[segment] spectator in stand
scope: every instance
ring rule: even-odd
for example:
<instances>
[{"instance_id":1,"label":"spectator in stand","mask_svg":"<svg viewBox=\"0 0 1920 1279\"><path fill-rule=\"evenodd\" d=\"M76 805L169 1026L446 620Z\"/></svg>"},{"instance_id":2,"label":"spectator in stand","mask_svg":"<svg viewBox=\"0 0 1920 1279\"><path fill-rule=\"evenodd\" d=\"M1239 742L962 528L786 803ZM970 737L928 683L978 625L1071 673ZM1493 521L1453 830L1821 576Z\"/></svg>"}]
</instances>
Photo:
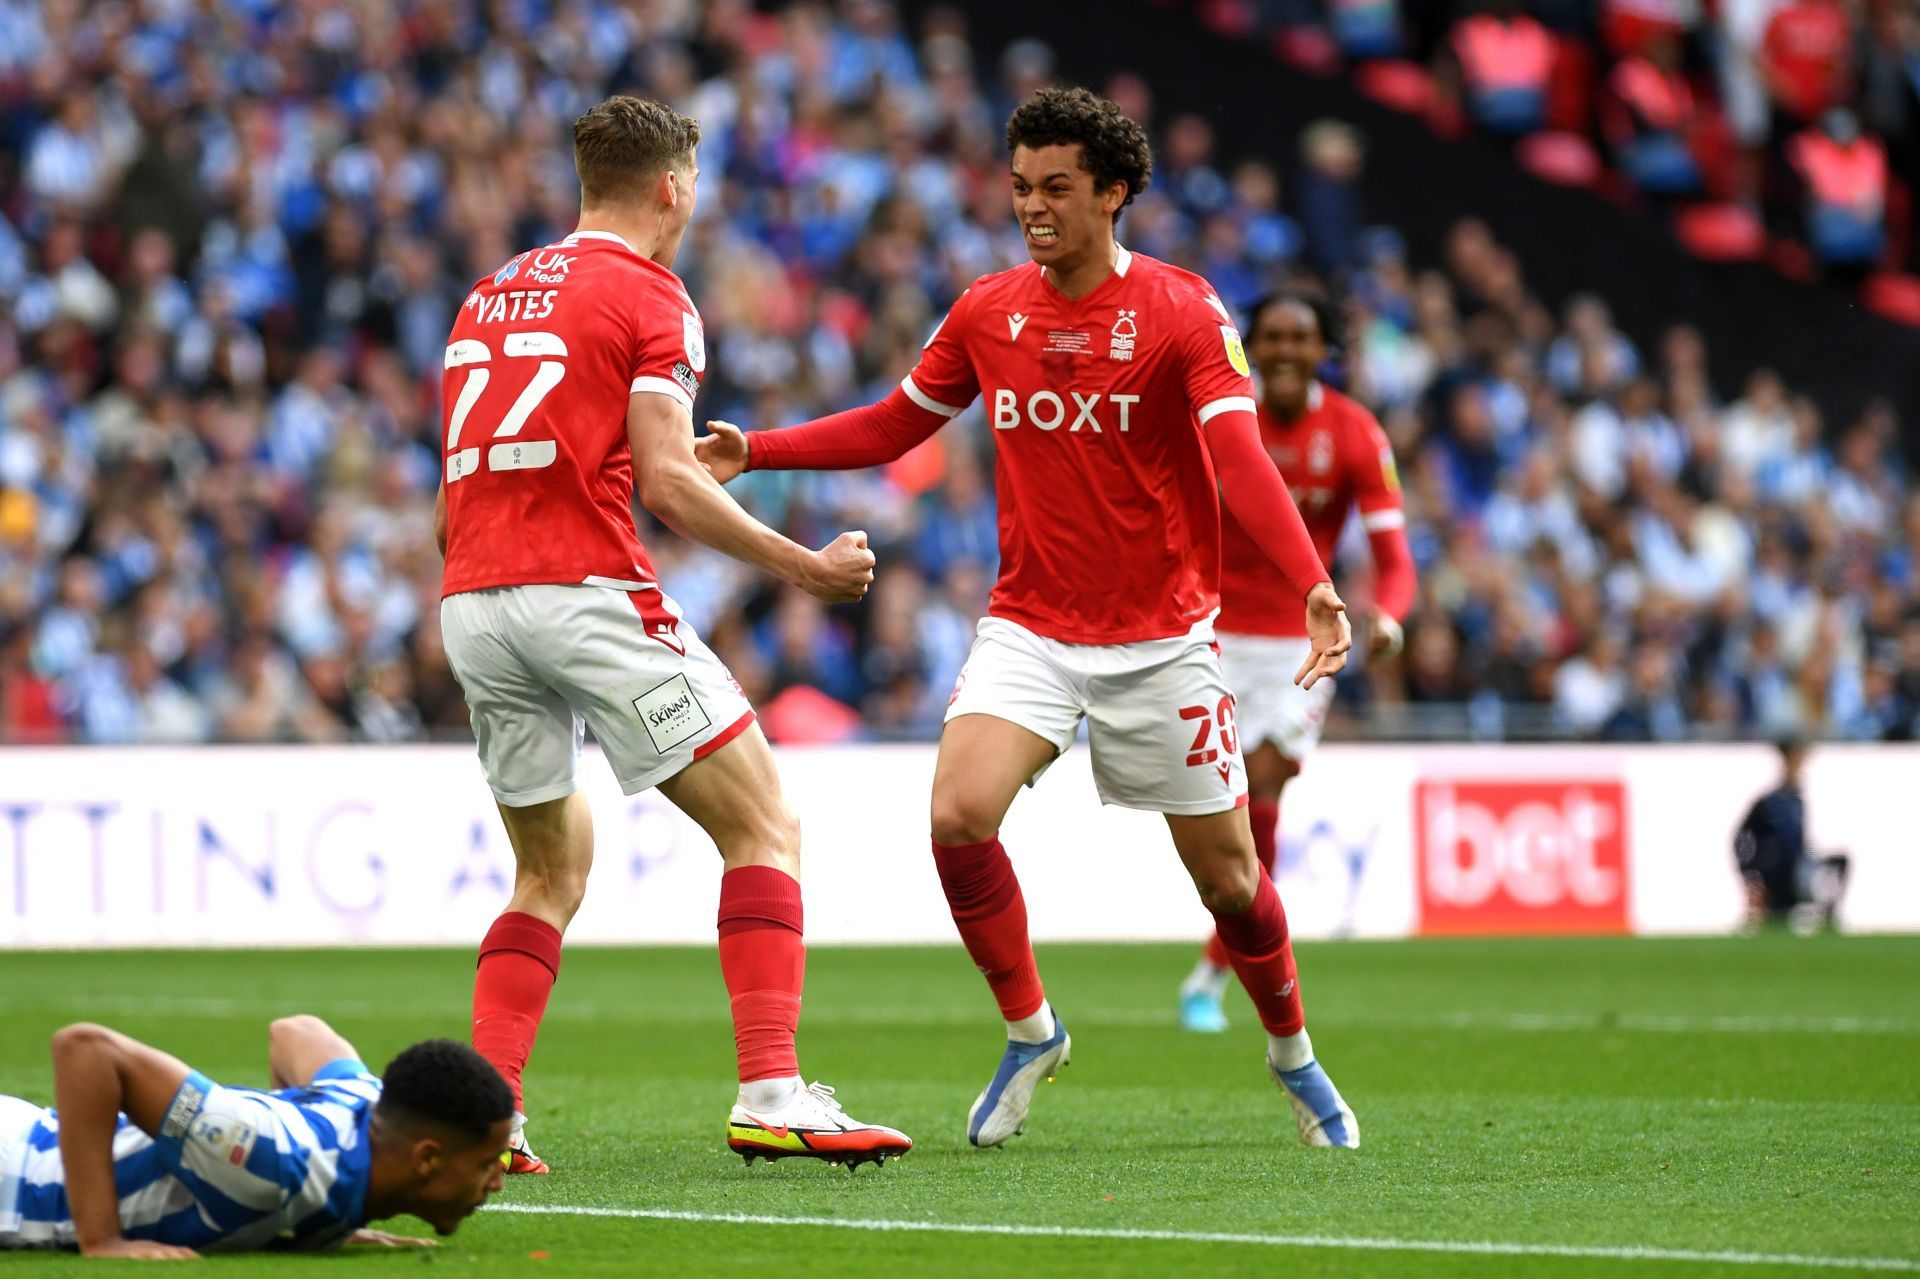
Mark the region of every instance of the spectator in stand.
<instances>
[{"instance_id":1,"label":"spectator in stand","mask_svg":"<svg viewBox=\"0 0 1920 1279\"><path fill-rule=\"evenodd\" d=\"M1648 37L1643 51L1620 59L1611 74L1602 110L1602 124L1620 169L1642 192L1655 197L1685 197L1699 194L1703 176L1690 146L1696 124L1693 93L1682 70L1680 44L1677 35L1662 31Z\"/></svg>"},{"instance_id":2,"label":"spectator in stand","mask_svg":"<svg viewBox=\"0 0 1920 1279\"><path fill-rule=\"evenodd\" d=\"M1859 276L1874 266L1885 248L1888 175L1886 151L1877 139L1862 134L1858 118L1850 110L1835 106L1825 112L1819 125L1796 133L1787 142L1787 157L1802 185L1805 238L1818 262L1830 272L1844 276Z\"/></svg>"},{"instance_id":3,"label":"spectator in stand","mask_svg":"<svg viewBox=\"0 0 1920 1279\"><path fill-rule=\"evenodd\" d=\"M976 51L954 7L912 32L879 0L758 11L742 3L556 10L545 34L564 55L532 57L524 13L457 2L414 25L368 9L357 23L256 21L253 8L220 0L188 6L25 5L20 47L0 41L15 167L0 166L0 739L386 741L467 731L436 626L439 567L427 530L440 471L437 400L446 308L518 250L569 231L571 113L616 89L668 97L704 120L704 199L681 258L709 326L709 415L785 422L871 399L909 367L934 320L973 278L1027 257L1007 211L994 103L1044 82L1054 59L1039 42ZM1568 298L1558 322L1519 261L1479 222L1460 226L1437 261L1417 259L1393 229L1368 226L1359 187L1366 138L1351 125L1323 120L1304 133L1296 182L1183 122L1160 145L1174 181L1144 193L1122 228L1131 247L1205 269L1231 311L1242 295L1304 285L1345 301L1348 390L1376 410L1404 467L1408 534L1423 583L1404 659L1342 684L1336 722L1367 700L1373 730L1477 735L1615 730L1666 734L1676 713L1691 731L1750 736L1772 723L1809 723L1850 737L1911 735L1920 707L1920 505L1886 413L1851 421L1830 452L1819 411L1778 376L1756 374L1731 408L1716 399L1703 342L1678 336L1646 363L1597 296ZM741 499L797 537L855 510L883 553L872 606L846 614L801 608L728 563L650 530L662 575L780 732L813 739L935 731L999 551L987 485L992 431L977 411L955 422L937 449L866 474L750 477ZM1913 91L1914 22L1886 20L1859 64L1870 95ZM1397 13L1412 56L1429 57L1448 34L1440 8L1413 4ZM1544 0L1535 14L1566 39L1596 41L1592 10ZM1680 21L1666 0L1621 0L1601 20ZM1722 0L1721 23L1766 26L1773 0ZM1114 96L1151 121L1146 82L1116 72Z\"/></svg>"},{"instance_id":4,"label":"spectator in stand","mask_svg":"<svg viewBox=\"0 0 1920 1279\"><path fill-rule=\"evenodd\" d=\"M1771 140L1778 147L1793 133L1818 121L1825 112L1845 102L1852 86L1852 30L1840 0L1787 0L1768 19L1759 51L1759 66L1771 104Z\"/></svg>"},{"instance_id":5,"label":"spectator in stand","mask_svg":"<svg viewBox=\"0 0 1920 1279\"><path fill-rule=\"evenodd\" d=\"M1309 263L1325 277L1338 278L1359 262L1359 237L1364 227L1359 179L1364 167L1364 139L1351 125L1323 119L1306 127L1300 140L1302 166L1297 198Z\"/></svg>"},{"instance_id":6,"label":"spectator in stand","mask_svg":"<svg viewBox=\"0 0 1920 1279\"><path fill-rule=\"evenodd\" d=\"M1554 62L1554 43L1548 30L1525 12L1524 0L1492 0L1485 11L1462 20L1453 29L1450 45L1469 116L1480 128L1499 137L1513 138L1544 128Z\"/></svg>"}]
</instances>

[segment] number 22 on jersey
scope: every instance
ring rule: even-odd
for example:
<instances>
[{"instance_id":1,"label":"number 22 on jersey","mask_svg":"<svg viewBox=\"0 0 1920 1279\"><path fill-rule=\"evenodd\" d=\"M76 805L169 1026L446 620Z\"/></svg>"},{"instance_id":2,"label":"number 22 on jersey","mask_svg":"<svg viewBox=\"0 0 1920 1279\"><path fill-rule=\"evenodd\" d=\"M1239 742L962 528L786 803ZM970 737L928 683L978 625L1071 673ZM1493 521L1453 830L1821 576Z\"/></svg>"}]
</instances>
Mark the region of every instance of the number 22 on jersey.
<instances>
[{"instance_id":1,"label":"number 22 on jersey","mask_svg":"<svg viewBox=\"0 0 1920 1279\"><path fill-rule=\"evenodd\" d=\"M566 368L562 360L568 353L565 342L555 333L537 331L508 334L502 343L505 358L540 359L533 375L494 429L485 460L488 471L505 471L545 468L555 461L557 446L555 440L522 440L517 437L541 402L565 377ZM477 339L462 339L446 347L444 368L472 367L459 392L446 432L446 482L451 484L480 469L480 447L460 445L469 417L491 381L494 356L488 345Z\"/></svg>"}]
</instances>

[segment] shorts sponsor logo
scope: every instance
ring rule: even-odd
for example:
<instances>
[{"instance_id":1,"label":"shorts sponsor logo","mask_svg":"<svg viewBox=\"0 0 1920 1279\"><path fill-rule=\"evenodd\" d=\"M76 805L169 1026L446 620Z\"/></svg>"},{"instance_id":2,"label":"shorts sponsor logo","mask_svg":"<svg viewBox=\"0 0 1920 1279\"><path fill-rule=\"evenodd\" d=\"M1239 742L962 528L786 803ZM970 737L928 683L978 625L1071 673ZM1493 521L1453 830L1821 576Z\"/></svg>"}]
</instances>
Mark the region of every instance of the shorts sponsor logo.
<instances>
[{"instance_id":1,"label":"shorts sponsor logo","mask_svg":"<svg viewBox=\"0 0 1920 1279\"><path fill-rule=\"evenodd\" d=\"M1622 933L1628 930L1627 812L1624 784L1613 780L1453 781L1422 781L1415 789L1414 833L1419 880L1420 932L1427 934L1512 933Z\"/></svg>"},{"instance_id":2,"label":"shorts sponsor logo","mask_svg":"<svg viewBox=\"0 0 1920 1279\"><path fill-rule=\"evenodd\" d=\"M657 753L666 755L711 725L711 720L696 697L686 676L677 675L633 700L633 704Z\"/></svg>"}]
</instances>

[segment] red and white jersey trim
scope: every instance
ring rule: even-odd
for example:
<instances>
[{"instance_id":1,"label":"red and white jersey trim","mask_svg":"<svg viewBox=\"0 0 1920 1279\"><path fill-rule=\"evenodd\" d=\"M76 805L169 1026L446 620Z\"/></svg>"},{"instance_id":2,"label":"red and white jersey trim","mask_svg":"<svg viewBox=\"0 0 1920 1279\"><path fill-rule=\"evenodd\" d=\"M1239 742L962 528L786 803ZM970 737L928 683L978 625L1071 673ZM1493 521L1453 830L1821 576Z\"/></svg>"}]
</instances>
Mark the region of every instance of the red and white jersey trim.
<instances>
[{"instance_id":1,"label":"red and white jersey trim","mask_svg":"<svg viewBox=\"0 0 1920 1279\"><path fill-rule=\"evenodd\" d=\"M1243 397L1235 396L1216 399L1200 407L1196 414L1197 420L1203 425L1215 417L1227 412L1240 411L1251 413L1256 412L1256 401L1251 397Z\"/></svg>"},{"instance_id":2,"label":"red and white jersey trim","mask_svg":"<svg viewBox=\"0 0 1920 1279\"><path fill-rule=\"evenodd\" d=\"M679 384L668 378L652 376L643 376L633 379L629 393L636 394L647 393L660 394L672 399L691 412L694 400Z\"/></svg>"},{"instance_id":3,"label":"red and white jersey trim","mask_svg":"<svg viewBox=\"0 0 1920 1279\"><path fill-rule=\"evenodd\" d=\"M926 410L948 418L955 417L964 411L964 406L958 407L945 404L925 394L915 383L909 373L901 382L901 389L916 405Z\"/></svg>"}]
</instances>

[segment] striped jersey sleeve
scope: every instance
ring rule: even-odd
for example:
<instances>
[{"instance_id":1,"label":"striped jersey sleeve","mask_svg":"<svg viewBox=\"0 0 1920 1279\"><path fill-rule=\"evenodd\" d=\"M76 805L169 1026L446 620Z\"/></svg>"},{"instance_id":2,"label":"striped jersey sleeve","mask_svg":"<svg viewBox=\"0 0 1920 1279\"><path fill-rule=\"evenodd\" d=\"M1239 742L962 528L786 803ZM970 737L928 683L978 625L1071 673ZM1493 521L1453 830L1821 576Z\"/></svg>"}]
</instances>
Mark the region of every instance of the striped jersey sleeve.
<instances>
[{"instance_id":1,"label":"striped jersey sleeve","mask_svg":"<svg viewBox=\"0 0 1920 1279\"><path fill-rule=\"evenodd\" d=\"M129 1238L158 1240L206 1251L245 1251L273 1245L318 1249L344 1242L363 1221L369 1168L368 1123L381 1083L358 1061L341 1060L324 1067L310 1086L270 1092L222 1086L197 1071L189 1075L171 1101L156 1135L150 1136L121 1116L113 1145L122 1232ZM59 1153L57 1112L47 1110L27 1129L13 1168L0 1167L0 1192L13 1182L14 1209L0 1208L0 1247L71 1246L74 1232Z\"/></svg>"}]
</instances>

